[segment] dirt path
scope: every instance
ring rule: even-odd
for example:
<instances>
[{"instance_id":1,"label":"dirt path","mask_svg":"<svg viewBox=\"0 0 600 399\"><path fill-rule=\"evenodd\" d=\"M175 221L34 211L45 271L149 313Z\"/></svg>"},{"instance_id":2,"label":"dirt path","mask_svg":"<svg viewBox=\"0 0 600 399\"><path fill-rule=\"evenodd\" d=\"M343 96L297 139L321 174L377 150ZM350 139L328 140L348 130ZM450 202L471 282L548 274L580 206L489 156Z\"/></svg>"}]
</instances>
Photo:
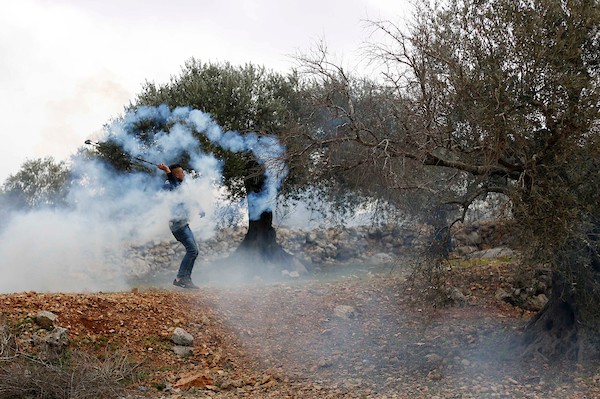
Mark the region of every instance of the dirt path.
<instances>
[{"instance_id":1,"label":"dirt path","mask_svg":"<svg viewBox=\"0 0 600 399\"><path fill-rule=\"evenodd\" d=\"M356 267L345 272L292 281L251 284L233 287L205 285L196 293L178 291L167 286L126 293L60 294L23 293L0 296L0 311L21 328L23 334L33 334L36 327L30 320L40 310L49 310L58 314L60 325L69 328L72 349L101 352L107 349L124 350L134 359L144 359L144 378L133 383L128 397L179 398L380 398L600 398L597 369L593 366L572 365L562 368L546 364L541 360L527 362L516 360L519 348L515 345L527 316L514 309L475 295L468 297L468 305L461 307L436 309L418 300L401 269ZM194 355L183 359L172 352L170 336L175 327L183 327L194 336ZM195 374L208 376L207 386L185 390L174 388L183 378Z\"/></svg>"},{"instance_id":2,"label":"dirt path","mask_svg":"<svg viewBox=\"0 0 600 399\"><path fill-rule=\"evenodd\" d=\"M420 307L403 277L399 274L366 276L327 283L316 282L297 285L282 284L259 287L214 291L209 294L211 305L261 367L275 373L282 382L260 396L242 391L225 393L221 397L259 397L436 398L522 397L531 398L590 397L595 388L571 373L558 373L542 363L528 364L515 360L519 348L514 343L525 320L515 317L515 313L478 305L437 310Z\"/></svg>"}]
</instances>

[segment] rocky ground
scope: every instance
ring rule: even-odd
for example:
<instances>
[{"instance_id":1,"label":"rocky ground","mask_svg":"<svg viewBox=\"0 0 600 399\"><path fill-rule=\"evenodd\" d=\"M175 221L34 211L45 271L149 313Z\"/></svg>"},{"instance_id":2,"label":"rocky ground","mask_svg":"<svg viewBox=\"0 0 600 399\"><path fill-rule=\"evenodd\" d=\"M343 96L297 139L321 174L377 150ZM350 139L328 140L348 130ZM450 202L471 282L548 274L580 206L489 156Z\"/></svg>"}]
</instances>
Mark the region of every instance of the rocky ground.
<instances>
[{"instance_id":1,"label":"rocky ground","mask_svg":"<svg viewBox=\"0 0 600 399\"><path fill-rule=\"evenodd\" d=\"M165 280L142 284L130 292L79 294L49 294L30 292L0 296L0 312L19 334L18 342L23 351L31 349L45 332L35 320L40 311L48 311L57 316L53 326L67 329L70 351L82 351L103 357L116 352L136 367L121 397L134 398L447 398L600 398L598 365L555 365L540 359L520 359L518 344L522 328L532 313L505 301L497 292L514 290L515 265L504 259L475 261L453 261L448 264L455 293L448 307L435 307L423 299L422 289L409 280L407 262L342 265L297 279L229 285L217 285L205 281L199 291L192 292L176 289ZM174 333L182 328L194 338L187 352L174 353Z\"/></svg>"}]
</instances>

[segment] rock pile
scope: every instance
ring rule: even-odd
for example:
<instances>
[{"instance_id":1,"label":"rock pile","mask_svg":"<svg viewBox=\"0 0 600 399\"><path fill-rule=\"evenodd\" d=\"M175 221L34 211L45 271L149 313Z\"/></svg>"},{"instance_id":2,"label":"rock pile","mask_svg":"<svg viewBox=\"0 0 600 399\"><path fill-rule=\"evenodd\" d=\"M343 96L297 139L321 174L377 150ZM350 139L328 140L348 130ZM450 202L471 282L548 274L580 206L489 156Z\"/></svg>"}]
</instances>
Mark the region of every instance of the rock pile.
<instances>
[{"instance_id":1,"label":"rock pile","mask_svg":"<svg viewBox=\"0 0 600 399\"><path fill-rule=\"evenodd\" d=\"M524 270L519 274L515 276L511 276L504 282L504 286L497 289L495 296L497 300L506 302L512 305L531 311L537 311L543 308L548 301L548 296L552 283L551 270L541 268L539 269L532 269Z\"/></svg>"},{"instance_id":2,"label":"rock pile","mask_svg":"<svg viewBox=\"0 0 600 399\"><path fill-rule=\"evenodd\" d=\"M477 252L482 251L487 251L496 248L503 248L510 247L511 244L503 225L498 223L475 223L466 225L460 225L452 232L453 246L454 250L459 256L472 255ZM510 254L505 255L501 254L498 256L510 256Z\"/></svg>"},{"instance_id":3,"label":"rock pile","mask_svg":"<svg viewBox=\"0 0 600 399\"><path fill-rule=\"evenodd\" d=\"M172 340L175 345L172 350L177 354L184 357L191 356L193 353L194 340L193 336L183 329L177 326L174 331L172 336Z\"/></svg>"},{"instance_id":4,"label":"rock pile","mask_svg":"<svg viewBox=\"0 0 600 399\"><path fill-rule=\"evenodd\" d=\"M49 311L41 310L33 319L38 328L25 332L16 338L16 346L21 351L34 355L38 358L45 361L51 361L59 358L63 355L69 344L68 330L67 329L57 325L58 319L56 315ZM4 336L8 333L0 334Z\"/></svg>"}]
</instances>

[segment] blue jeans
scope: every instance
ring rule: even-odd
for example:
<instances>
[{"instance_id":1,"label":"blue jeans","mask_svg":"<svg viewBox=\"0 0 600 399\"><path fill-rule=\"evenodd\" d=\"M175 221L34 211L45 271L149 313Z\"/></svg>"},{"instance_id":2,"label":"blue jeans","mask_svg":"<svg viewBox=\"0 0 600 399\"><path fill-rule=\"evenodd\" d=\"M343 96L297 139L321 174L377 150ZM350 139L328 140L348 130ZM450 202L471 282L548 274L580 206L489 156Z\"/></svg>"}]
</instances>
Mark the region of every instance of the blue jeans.
<instances>
[{"instance_id":1,"label":"blue jeans","mask_svg":"<svg viewBox=\"0 0 600 399\"><path fill-rule=\"evenodd\" d=\"M192 270L196 259L199 253L198 247L193 234L188 224L175 231L172 231L173 235L186 249L186 253L181 262L179 270L177 274L177 278L187 278L191 277Z\"/></svg>"}]
</instances>

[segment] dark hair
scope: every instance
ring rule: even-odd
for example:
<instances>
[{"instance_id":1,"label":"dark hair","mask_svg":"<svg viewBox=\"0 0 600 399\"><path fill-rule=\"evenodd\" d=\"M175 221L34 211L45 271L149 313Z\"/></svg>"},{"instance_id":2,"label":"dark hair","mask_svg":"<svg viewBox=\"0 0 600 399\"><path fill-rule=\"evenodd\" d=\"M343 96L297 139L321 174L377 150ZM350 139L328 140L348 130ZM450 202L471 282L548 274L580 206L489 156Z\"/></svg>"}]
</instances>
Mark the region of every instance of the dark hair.
<instances>
[{"instance_id":1,"label":"dark hair","mask_svg":"<svg viewBox=\"0 0 600 399\"><path fill-rule=\"evenodd\" d=\"M169 168L172 172L175 169L179 168L183 169L183 167L179 164L171 164L173 165L169 165Z\"/></svg>"}]
</instances>

